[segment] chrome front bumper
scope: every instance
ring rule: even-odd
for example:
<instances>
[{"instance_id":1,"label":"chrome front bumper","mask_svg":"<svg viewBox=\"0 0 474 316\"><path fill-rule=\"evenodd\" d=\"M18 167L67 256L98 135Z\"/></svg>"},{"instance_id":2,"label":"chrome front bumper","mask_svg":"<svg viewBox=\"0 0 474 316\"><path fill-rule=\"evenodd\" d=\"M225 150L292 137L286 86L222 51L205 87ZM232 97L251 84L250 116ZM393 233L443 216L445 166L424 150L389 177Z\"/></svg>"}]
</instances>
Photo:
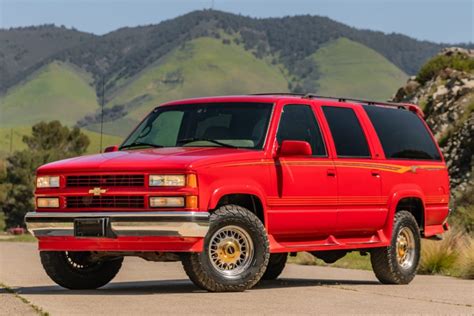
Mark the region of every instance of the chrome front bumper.
<instances>
[{"instance_id":1,"label":"chrome front bumper","mask_svg":"<svg viewBox=\"0 0 474 316\"><path fill-rule=\"evenodd\" d=\"M66 213L54 212L30 212L26 214L25 219L29 232L37 237L74 236L74 221L77 219L106 218L112 235L117 237L128 236L142 237L153 236L204 237L209 229L209 213L205 212L179 212L172 211L168 212L70 212Z\"/></svg>"}]
</instances>

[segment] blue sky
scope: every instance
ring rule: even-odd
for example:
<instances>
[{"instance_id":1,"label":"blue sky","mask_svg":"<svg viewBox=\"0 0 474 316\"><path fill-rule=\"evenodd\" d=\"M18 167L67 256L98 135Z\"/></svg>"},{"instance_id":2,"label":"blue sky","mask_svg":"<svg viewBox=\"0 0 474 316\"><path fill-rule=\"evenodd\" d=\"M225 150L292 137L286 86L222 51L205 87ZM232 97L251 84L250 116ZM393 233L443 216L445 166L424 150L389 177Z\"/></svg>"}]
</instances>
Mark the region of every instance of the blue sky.
<instances>
[{"instance_id":1,"label":"blue sky","mask_svg":"<svg viewBox=\"0 0 474 316\"><path fill-rule=\"evenodd\" d=\"M331 0L278 0L274 1L262 0L214 0L214 9L256 17L278 17L288 15L306 14L326 16L349 25L359 28L401 33L420 39L447 43L474 42L474 0ZM0 28L54 23L97 34L103 34L123 26L132 26L157 23L191 11L211 7L213 0L61 0L0 0Z\"/></svg>"}]
</instances>

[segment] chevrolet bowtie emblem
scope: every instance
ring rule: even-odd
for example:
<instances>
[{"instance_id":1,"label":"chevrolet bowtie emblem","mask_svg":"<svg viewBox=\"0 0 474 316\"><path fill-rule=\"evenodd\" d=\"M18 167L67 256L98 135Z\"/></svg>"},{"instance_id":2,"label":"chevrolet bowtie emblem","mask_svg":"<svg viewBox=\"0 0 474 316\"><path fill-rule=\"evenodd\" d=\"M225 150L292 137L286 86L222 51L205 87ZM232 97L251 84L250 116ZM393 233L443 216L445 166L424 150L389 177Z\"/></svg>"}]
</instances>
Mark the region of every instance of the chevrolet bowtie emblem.
<instances>
[{"instance_id":1,"label":"chevrolet bowtie emblem","mask_svg":"<svg viewBox=\"0 0 474 316\"><path fill-rule=\"evenodd\" d=\"M107 189L101 189L100 187L96 187L88 191L88 193L93 195L96 196L100 196L102 194L107 192Z\"/></svg>"}]
</instances>

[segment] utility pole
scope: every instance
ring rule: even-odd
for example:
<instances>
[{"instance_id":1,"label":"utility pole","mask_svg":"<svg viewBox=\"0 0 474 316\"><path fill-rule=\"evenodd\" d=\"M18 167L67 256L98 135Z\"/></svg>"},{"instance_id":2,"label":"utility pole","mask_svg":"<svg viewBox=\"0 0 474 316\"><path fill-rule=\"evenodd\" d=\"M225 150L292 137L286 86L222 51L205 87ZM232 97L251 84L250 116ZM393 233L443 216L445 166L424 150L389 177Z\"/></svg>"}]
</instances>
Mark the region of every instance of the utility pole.
<instances>
[{"instance_id":1,"label":"utility pole","mask_svg":"<svg viewBox=\"0 0 474 316\"><path fill-rule=\"evenodd\" d=\"M100 132L100 142L99 153L101 153L103 149L102 147L103 145L103 119L104 113L105 95L105 77L106 76L102 75L102 87L101 103L101 113Z\"/></svg>"},{"instance_id":2,"label":"utility pole","mask_svg":"<svg viewBox=\"0 0 474 316\"><path fill-rule=\"evenodd\" d=\"M13 144L13 128L11 128L10 137L10 151L9 149L10 154L12 154Z\"/></svg>"}]
</instances>

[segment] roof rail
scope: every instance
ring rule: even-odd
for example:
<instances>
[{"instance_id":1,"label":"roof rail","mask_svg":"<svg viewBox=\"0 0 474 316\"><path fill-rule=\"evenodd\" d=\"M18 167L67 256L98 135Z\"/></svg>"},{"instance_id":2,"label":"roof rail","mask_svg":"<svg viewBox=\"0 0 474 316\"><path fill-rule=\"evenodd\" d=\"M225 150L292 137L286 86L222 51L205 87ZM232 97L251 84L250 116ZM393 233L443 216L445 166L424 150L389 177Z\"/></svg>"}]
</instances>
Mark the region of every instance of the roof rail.
<instances>
[{"instance_id":1,"label":"roof rail","mask_svg":"<svg viewBox=\"0 0 474 316\"><path fill-rule=\"evenodd\" d=\"M269 96L273 95L278 96L278 95L285 96L291 96L300 97L306 99L313 99L311 98L324 99L335 100L339 102L352 102L370 105L380 105L406 109L416 113L422 117L425 116L423 112L417 105L408 103L399 103L387 101L385 102L369 100L360 99L348 97L339 97L323 96L312 93L303 94L303 93L276 92L275 92L273 93L263 93L249 94L255 96L264 96L268 95Z\"/></svg>"},{"instance_id":2,"label":"roof rail","mask_svg":"<svg viewBox=\"0 0 474 316\"><path fill-rule=\"evenodd\" d=\"M269 93L259 93L251 94L249 95L257 96L274 95L294 96L298 96L303 97L306 95L302 93L280 92L271 93L271 92Z\"/></svg>"},{"instance_id":3,"label":"roof rail","mask_svg":"<svg viewBox=\"0 0 474 316\"><path fill-rule=\"evenodd\" d=\"M322 96L310 93L303 95L303 98L311 99L312 98L318 98L323 99L336 100L340 102L346 102L346 101L365 104L370 105L378 105L389 106L393 107L402 108L415 112L423 117L424 115L423 111L415 104L390 102L391 101L384 102L369 100L359 99L355 98L339 97L332 97Z\"/></svg>"}]
</instances>

